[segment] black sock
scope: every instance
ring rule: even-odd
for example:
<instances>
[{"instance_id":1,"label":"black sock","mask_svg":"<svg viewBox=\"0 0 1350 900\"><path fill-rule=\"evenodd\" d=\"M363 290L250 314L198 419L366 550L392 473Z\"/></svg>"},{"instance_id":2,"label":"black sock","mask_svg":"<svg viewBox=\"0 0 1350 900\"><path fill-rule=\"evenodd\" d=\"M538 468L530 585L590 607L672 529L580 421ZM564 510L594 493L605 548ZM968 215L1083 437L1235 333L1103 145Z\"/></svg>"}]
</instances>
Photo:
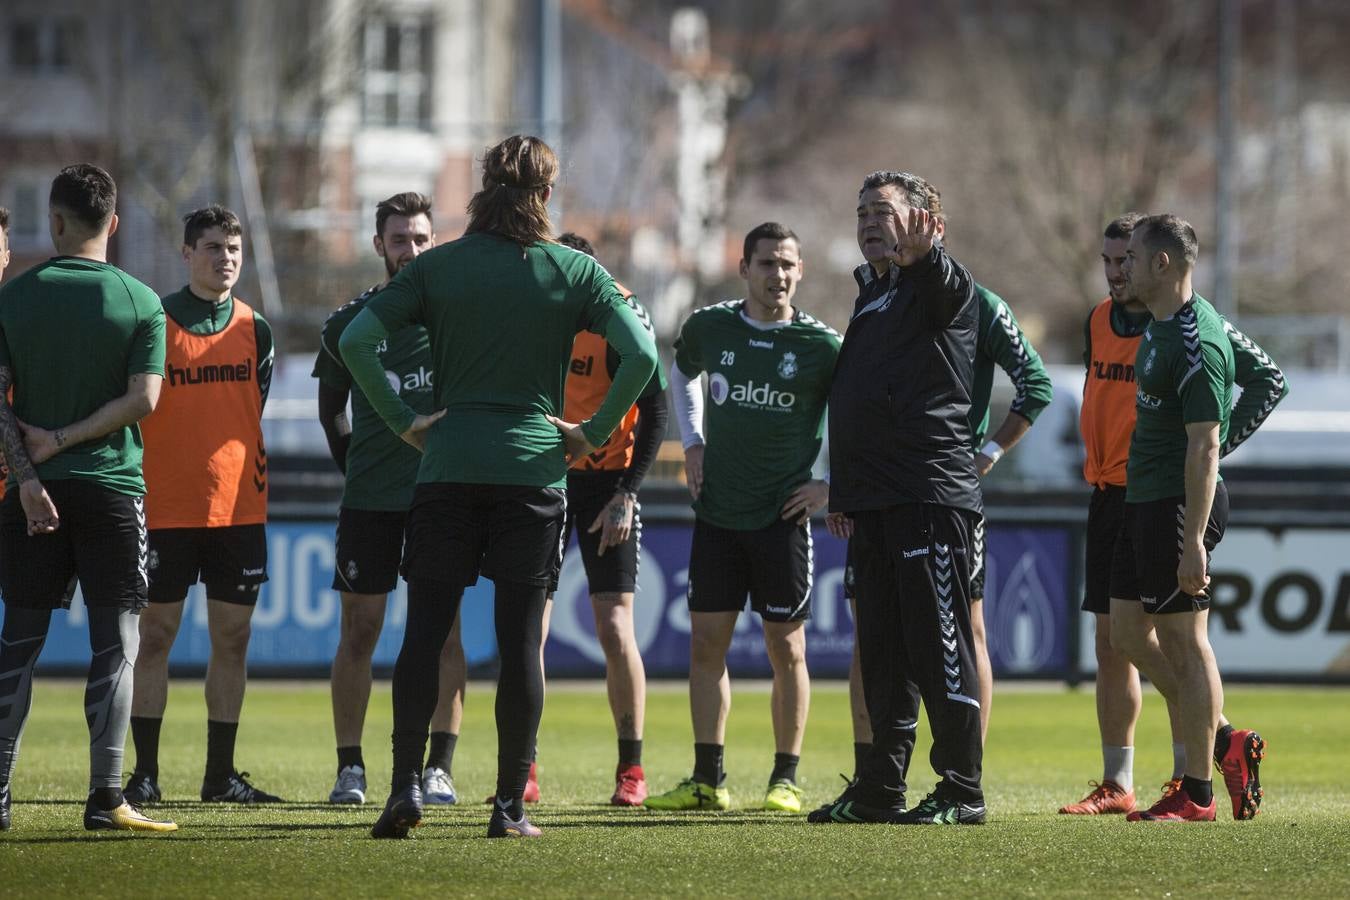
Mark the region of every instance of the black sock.
<instances>
[{"instance_id":1,"label":"black sock","mask_svg":"<svg viewBox=\"0 0 1350 900\"><path fill-rule=\"evenodd\" d=\"M449 583L414 577L408 581L408 600L404 638L395 666L392 689L394 724L392 739L393 759L392 790L398 792L420 781L428 736L429 724L437 702L440 652L450 632L462 598L463 588Z\"/></svg>"},{"instance_id":2,"label":"black sock","mask_svg":"<svg viewBox=\"0 0 1350 900\"><path fill-rule=\"evenodd\" d=\"M353 766L365 768L361 745L337 747L338 769L339 775L342 769Z\"/></svg>"},{"instance_id":3,"label":"black sock","mask_svg":"<svg viewBox=\"0 0 1350 900\"><path fill-rule=\"evenodd\" d=\"M723 754L724 748L722 744L706 743L694 743L695 763L693 774L693 780L716 787L721 785L726 777L723 768Z\"/></svg>"},{"instance_id":4,"label":"black sock","mask_svg":"<svg viewBox=\"0 0 1350 900\"><path fill-rule=\"evenodd\" d=\"M113 810L122 805L125 801L122 790L118 788L99 788L91 791L89 797L97 808L106 811Z\"/></svg>"},{"instance_id":5,"label":"black sock","mask_svg":"<svg viewBox=\"0 0 1350 900\"><path fill-rule=\"evenodd\" d=\"M162 721L162 717L146 717L132 716L129 720L136 754L135 773L147 775L153 779L158 778L158 762L157 758Z\"/></svg>"},{"instance_id":6,"label":"black sock","mask_svg":"<svg viewBox=\"0 0 1350 900\"><path fill-rule=\"evenodd\" d=\"M238 727L238 722L223 722L208 719L207 754L205 779L208 784L221 785L235 772L234 761L234 752Z\"/></svg>"},{"instance_id":7,"label":"black sock","mask_svg":"<svg viewBox=\"0 0 1350 900\"><path fill-rule=\"evenodd\" d=\"M1182 787L1192 802L1201 807L1208 806L1213 801L1212 782L1208 780L1200 780L1187 776L1183 776Z\"/></svg>"},{"instance_id":8,"label":"black sock","mask_svg":"<svg viewBox=\"0 0 1350 900\"><path fill-rule=\"evenodd\" d=\"M785 780L795 784L797 769L800 759L799 755L775 752L773 771L770 778L770 784Z\"/></svg>"},{"instance_id":9,"label":"black sock","mask_svg":"<svg viewBox=\"0 0 1350 900\"><path fill-rule=\"evenodd\" d=\"M620 767L641 766L642 744L642 739L630 739L618 738L618 763Z\"/></svg>"},{"instance_id":10,"label":"black sock","mask_svg":"<svg viewBox=\"0 0 1350 900\"><path fill-rule=\"evenodd\" d=\"M860 778L863 771L866 758L870 754L872 747L872 743L854 742L854 749L855 765L853 778L855 781Z\"/></svg>"},{"instance_id":11,"label":"black sock","mask_svg":"<svg viewBox=\"0 0 1350 900\"><path fill-rule=\"evenodd\" d=\"M1228 749L1234 729L1231 724L1226 724L1217 730L1216 735L1214 749L1214 757L1216 761L1221 761Z\"/></svg>"},{"instance_id":12,"label":"black sock","mask_svg":"<svg viewBox=\"0 0 1350 900\"><path fill-rule=\"evenodd\" d=\"M430 735L430 744L426 764L426 768L435 767L441 769L449 776L452 771L453 756L457 741L457 734L445 731L432 731Z\"/></svg>"},{"instance_id":13,"label":"black sock","mask_svg":"<svg viewBox=\"0 0 1350 900\"><path fill-rule=\"evenodd\" d=\"M544 679L540 658L543 612L547 594L546 587L500 580L496 583L494 620L500 663L495 709L498 742L497 803L514 819L524 814L523 795L531 765L537 754L537 733L544 702Z\"/></svg>"}]
</instances>

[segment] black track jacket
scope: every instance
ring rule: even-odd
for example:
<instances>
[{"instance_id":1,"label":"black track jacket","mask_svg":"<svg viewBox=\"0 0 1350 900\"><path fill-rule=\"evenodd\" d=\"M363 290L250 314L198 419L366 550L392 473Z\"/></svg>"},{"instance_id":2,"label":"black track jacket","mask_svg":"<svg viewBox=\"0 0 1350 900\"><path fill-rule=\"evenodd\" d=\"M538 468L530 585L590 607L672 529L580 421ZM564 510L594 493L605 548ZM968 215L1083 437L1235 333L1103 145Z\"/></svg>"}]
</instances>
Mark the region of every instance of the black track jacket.
<instances>
[{"instance_id":1,"label":"black track jacket","mask_svg":"<svg viewBox=\"0 0 1350 900\"><path fill-rule=\"evenodd\" d=\"M982 505L979 481L970 447L971 433L968 421L977 338L978 312L972 275L937 244L927 256L909 267L890 266L886 277L878 278L868 263L854 271L860 290L837 362L829 402L829 439L831 466L830 511L854 512L910 503L928 503L980 512Z\"/></svg>"}]
</instances>

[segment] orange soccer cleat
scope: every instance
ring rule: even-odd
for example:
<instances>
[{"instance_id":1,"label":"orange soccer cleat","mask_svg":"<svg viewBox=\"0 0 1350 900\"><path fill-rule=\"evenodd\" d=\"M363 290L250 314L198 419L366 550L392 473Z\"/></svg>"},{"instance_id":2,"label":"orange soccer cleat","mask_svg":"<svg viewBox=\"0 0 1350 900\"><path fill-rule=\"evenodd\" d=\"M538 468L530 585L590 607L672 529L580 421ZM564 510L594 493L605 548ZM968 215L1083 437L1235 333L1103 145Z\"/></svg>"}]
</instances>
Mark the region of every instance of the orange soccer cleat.
<instances>
[{"instance_id":1,"label":"orange soccer cleat","mask_svg":"<svg viewBox=\"0 0 1350 900\"><path fill-rule=\"evenodd\" d=\"M1060 808L1059 814L1076 815L1125 814L1135 811L1136 805L1134 792L1125 790L1109 779L1100 783L1089 782L1093 789L1086 797L1079 801Z\"/></svg>"}]
</instances>

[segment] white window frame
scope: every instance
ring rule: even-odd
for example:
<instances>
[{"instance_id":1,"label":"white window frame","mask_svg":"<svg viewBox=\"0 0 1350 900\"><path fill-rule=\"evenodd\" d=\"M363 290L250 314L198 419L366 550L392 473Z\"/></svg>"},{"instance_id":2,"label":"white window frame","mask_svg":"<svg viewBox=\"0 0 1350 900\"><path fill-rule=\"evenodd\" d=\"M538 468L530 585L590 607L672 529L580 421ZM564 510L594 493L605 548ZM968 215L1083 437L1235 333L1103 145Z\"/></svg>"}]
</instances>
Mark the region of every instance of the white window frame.
<instances>
[{"instance_id":1,"label":"white window frame","mask_svg":"<svg viewBox=\"0 0 1350 900\"><path fill-rule=\"evenodd\" d=\"M433 76L435 32L433 17L426 13L389 13L371 15L365 22L363 37L362 121L366 126L426 130L431 130L431 94ZM386 31L392 27L399 29L399 57L396 69L384 58ZM393 120L387 115L389 97L395 98L397 106ZM429 58L423 59L424 48Z\"/></svg>"}]
</instances>

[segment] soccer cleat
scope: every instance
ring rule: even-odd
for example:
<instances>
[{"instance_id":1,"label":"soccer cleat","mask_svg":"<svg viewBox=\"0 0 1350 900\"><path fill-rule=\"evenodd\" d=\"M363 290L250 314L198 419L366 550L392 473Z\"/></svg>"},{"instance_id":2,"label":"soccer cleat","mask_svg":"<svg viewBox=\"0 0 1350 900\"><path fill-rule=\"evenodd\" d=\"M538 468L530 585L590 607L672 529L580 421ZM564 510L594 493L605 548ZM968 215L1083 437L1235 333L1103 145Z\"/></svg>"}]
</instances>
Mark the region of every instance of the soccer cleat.
<instances>
[{"instance_id":1,"label":"soccer cleat","mask_svg":"<svg viewBox=\"0 0 1350 900\"><path fill-rule=\"evenodd\" d=\"M12 824L11 811L11 791L8 783L0 785L0 831L6 831L10 829Z\"/></svg>"},{"instance_id":2,"label":"soccer cleat","mask_svg":"<svg viewBox=\"0 0 1350 900\"><path fill-rule=\"evenodd\" d=\"M926 825L930 824L953 825L985 825L987 810L983 803L973 804L944 799L930 793L918 806L895 817L894 822L898 824L911 824Z\"/></svg>"},{"instance_id":3,"label":"soccer cleat","mask_svg":"<svg viewBox=\"0 0 1350 900\"><path fill-rule=\"evenodd\" d=\"M1078 802L1064 806L1059 809L1059 814L1076 815L1127 814L1135 810L1136 804L1134 792L1125 790L1116 783L1108 779L1100 783L1088 782L1093 787L1088 795Z\"/></svg>"},{"instance_id":4,"label":"soccer cleat","mask_svg":"<svg viewBox=\"0 0 1350 900\"><path fill-rule=\"evenodd\" d=\"M423 771L421 787L423 798L423 803L427 805L453 805L457 803L457 794L449 773L438 767L430 766Z\"/></svg>"},{"instance_id":5,"label":"soccer cleat","mask_svg":"<svg viewBox=\"0 0 1350 900\"><path fill-rule=\"evenodd\" d=\"M864 801L859 781L842 776L846 783L846 788L837 798L810 812L807 816L807 821L812 824L881 824L894 822L896 817L906 811L903 796L895 807L879 807Z\"/></svg>"},{"instance_id":6,"label":"soccer cleat","mask_svg":"<svg viewBox=\"0 0 1350 900\"><path fill-rule=\"evenodd\" d=\"M641 806L649 793L643 770L640 765L618 766L615 779L615 789L610 801L610 805L633 807Z\"/></svg>"},{"instance_id":7,"label":"soccer cleat","mask_svg":"<svg viewBox=\"0 0 1350 900\"><path fill-rule=\"evenodd\" d=\"M726 810L730 807L730 792L724 787L716 787L699 782L690 778L682 781L673 789L662 794L647 797L643 803L644 808L663 811L699 810L703 809Z\"/></svg>"},{"instance_id":8,"label":"soccer cleat","mask_svg":"<svg viewBox=\"0 0 1350 900\"><path fill-rule=\"evenodd\" d=\"M537 763L532 762L529 771L527 781L522 798L524 803L540 803L540 790L537 775ZM496 801L495 794L487 797L483 803L492 804Z\"/></svg>"},{"instance_id":9,"label":"soccer cleat","mask_svg":"<svg viewBox=\"0 0 1350 900\"><path fill-rule=\"evenodd\" d=\"M487 835L490 838L532 838L541 836L541 830L528 821L523 812L517 819L511 818L508 811L509 804L498 803L494 801L494 809L489 823Z\"/></svg>"},{"instance_id":10,"label":"soccer cleat","mask_svg":"<svg viewBox=\"0 0 1350 900\"><path fill-rule=\"evenodd\" d=\"M157 821L149 818L140 810L125 801L113 810L103 810L96 806L91 796L86 804L84 815L84 826L86 830L116 830L159 833L170 833L178 830L178 826L171 821Z\"/></svg>"},{"instance_id":11,"label":"soccer cleat","mask_svg":"<svg viewBox=\"0 0 1350 900\"><path fill-rule=\"evenodd\" d=\"M364 767L357 765L344 766L339 772L334 786L329 796L329 802L335 804L363 804L366 799L367 784Z\"/></svg>"},{"instance_id":12,"label":"soccer cleat","mask_svg":"<svg viewBox=\"0 0 1350 900\"><path fill-rule=\"evenodd\" d=\"M420 826L423 810L423 806L420 785L415 781L400 791L391 794L379 818L371 830L371 837L378 839L402 839L407 837L410 829Z\"/></svg>"},{"instance_id":13,"label":"soccer cleat","mask_svg":"<svg viewBox=\"0 0 1350 900\"><path fill-rule=\"evenodd\" d=\"M127 802L137 807L141 807L162 801L162 793L155 779L147 774L134 771L124 791L124 796Z\"/></svg>"},{"instance_id":14,"label":"soccer cleat","mask_svg":"<svg viewBox=\"0 0 1350 900\"><path fill-rule=\"evenodd\" d=\"M1161 799L1165 799L1175 793L1182 789L1182 778L1178 777L1168 781L1162 786L1161 793Z\"/></svg>"},{"instance_id":15,"label":"soccer cleat","mask_svg":"<svg viewBox=\"0 0 1350 900\"><path fill-rule=\"evenodd\" d=\"M1230 738L1229 745L1218 765L1232 802L1234 820L1250 820L1258 813L1263 797L1259 779L1259 763L1264 758L1266 742L1257 732L1250 730L1235 730Z\"/></svg>"},{"instance_id":16,"label":"soccer cleat","mask_svg":"<svg viewBox=\"0 0 1350 900\"><path fill-rule=\"evenodd\" d=\"M1213 798L1208 806L1202 807L1193 802L1185 790L1179 789L1166 795L1146 811L1138 811L1128 814L1126 818L1128 822L1151 821L1162 821L1213 822L1216 817L1216 804Z\"/></svg>"},{"instance_id":17,"label":"soccer cleat","mask_svg":"<svg viewBox=\"0 0 1350 900\"><path fill-rule=\"evenodd\" d=\"M763 810L793 813L801 813L803 792L793 781L781 779L769 785L763 804Z\"/></svg>"},{"instance_id":18,"label":"soccer cleat","mask_svg":"<svg viewBox=\"0 0 1350 900\"><path fill-rule=\"evenodd\" d=\"M280 797L261 791L248 782L249 773L235 771L222 784L214 785L203 782L200 795L203 802L221 802L247 804L270 803L284 802Z\"/></svg>"}]
</instances>

